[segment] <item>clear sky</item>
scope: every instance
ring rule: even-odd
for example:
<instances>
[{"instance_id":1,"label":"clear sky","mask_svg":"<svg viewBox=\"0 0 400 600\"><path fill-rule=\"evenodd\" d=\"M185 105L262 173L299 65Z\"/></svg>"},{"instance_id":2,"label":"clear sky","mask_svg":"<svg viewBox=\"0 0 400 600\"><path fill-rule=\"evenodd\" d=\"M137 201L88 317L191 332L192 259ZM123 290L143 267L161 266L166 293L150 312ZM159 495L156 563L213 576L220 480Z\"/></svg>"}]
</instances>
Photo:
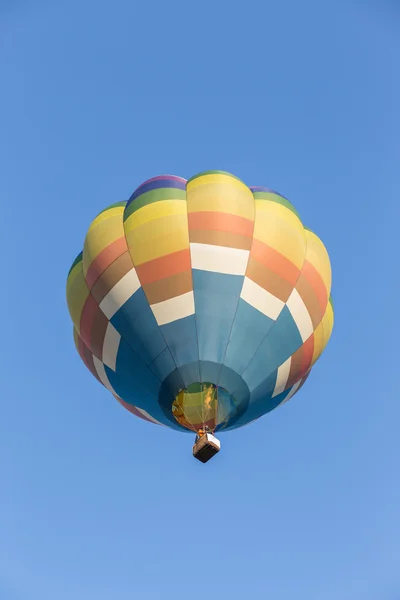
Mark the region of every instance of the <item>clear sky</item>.
<instances>
[{"instance_id":1,"label":"clear sky","mask_svg":"<svg viewBox=\"0 0 400 600\"><path fill-rule=\"evenodd\" d=\"M130 600L185 599L208 593L221 599L300 600L399 600L400 527L398 346L400 145L400 10L393 1L296 0L229 2L220 0L152 2L73 0L46 1L2 0L0 4L0 176L2 279L0 466L0 600ZM336 322L331 342L304 388L292 401L250 426L222 436L222 452L205 467L192 459L192 437L147 424L130 415L90 376L75 351L65 297L65 279L92 218L108 204L126 199L143 180L166 172L186 177L207 169L229 170L250 185L270 186L292 200L306 224L321 236L331 255Z\"/></svg>"}]
</instances>

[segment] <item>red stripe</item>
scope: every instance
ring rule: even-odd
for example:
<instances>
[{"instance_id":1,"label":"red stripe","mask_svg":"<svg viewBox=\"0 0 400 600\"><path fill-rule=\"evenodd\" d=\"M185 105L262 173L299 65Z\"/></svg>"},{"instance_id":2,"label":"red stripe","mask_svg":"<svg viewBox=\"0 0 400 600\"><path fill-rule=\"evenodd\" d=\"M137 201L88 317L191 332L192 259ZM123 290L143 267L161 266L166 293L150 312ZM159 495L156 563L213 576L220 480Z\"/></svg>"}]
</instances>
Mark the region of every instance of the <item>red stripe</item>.
<instances>
[{"instance_id":1,"label":"red stripe","mask_svg":"<svg viewBox=\"0 0 400 600\"><path fill-rule=\"evenodd\" d=\"M95 378L101 383L101 381L98 375L94 364L93 355L84 343L82 339L78 336L78 351L81 358L85 365Z\"/></svg>"},{"instance_id":2,"label":"red stripe","mask_svg":"<svg viewBox=\"0 0 400 600\"><path fill-rule=\"evenodd\" d=\"M93 261L88 268L85 277L87 284L90 290L102 273L121 255L128 251L125 235L112 243L102 250L98 256Z\"/></svg>"},{"instance_id":3,"label":"red stripe","mask_svg":"<svg viewBox=\"0 0 400 600\"><path fill-rule=\"evenodd\" d=\"M314 334L312 334L294 354L292 358L294 368L291 372L286 385L286 389L290 388L305 376L311 365L314 347ZM294 360L300 359L299 362L295 364Z\"/></svg>"},{"instance_id":4,"label":"red stripe","mask_svg":"<svg viewBox=\"0 0 400 600\"><path fill-rule=\"evenodd\" d=\"M100 309L93 296L89 294L84 306L82 313L80 324L80 336L86 345L90 349L91 347L91 339L92 331L96 315Z\"/></svg>"},{"instance_id":5,"label":"red stripe","mask_svg":"<svg viewBox=\"0 0 400 600\"><path fill-rule=\"evenodd\" d=\"M301 366L301 371L300 378L304 377L311 365L314 349L314 332L306 341L303 345L303 350Z\"/></svg>"},{"instance_id":6,"label":"red stripe","mask_svg":"<svg viewBox=\"0 0 400 600\"><path fill-rule=\"evenodd\" d=\"M311 372L311 369L310 369L303 378L297 390L296 389L296 394L299 391L307 380Z\"/></svg>"}]
</instances>

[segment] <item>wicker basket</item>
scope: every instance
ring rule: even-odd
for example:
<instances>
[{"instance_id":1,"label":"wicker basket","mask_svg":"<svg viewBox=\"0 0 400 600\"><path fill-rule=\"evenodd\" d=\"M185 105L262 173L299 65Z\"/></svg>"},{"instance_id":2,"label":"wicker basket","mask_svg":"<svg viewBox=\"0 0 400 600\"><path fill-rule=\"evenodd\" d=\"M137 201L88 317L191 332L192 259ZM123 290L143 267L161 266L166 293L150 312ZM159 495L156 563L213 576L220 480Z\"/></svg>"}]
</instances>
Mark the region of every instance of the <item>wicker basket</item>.
<instances>
[{"instance_id":1,"label":"wicker basket","mask_svg":"<svg viewBox=\"0 0 400 600\"><path fill-rule=\"evenodd\" d=\"M193 447L193 456L198 460L203 463L208 462L213 456L219 452L220 448L220 441L211 434L205 432L196 442Z\"/></svg>"}]
</instances>

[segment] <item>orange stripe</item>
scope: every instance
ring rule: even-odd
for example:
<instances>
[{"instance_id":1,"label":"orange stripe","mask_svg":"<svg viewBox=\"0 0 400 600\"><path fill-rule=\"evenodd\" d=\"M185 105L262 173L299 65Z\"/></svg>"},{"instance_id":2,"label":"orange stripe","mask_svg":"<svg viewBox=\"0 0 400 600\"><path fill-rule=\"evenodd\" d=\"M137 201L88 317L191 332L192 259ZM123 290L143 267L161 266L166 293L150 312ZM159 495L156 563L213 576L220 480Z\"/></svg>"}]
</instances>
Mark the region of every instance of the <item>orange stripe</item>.
<instances>
[{"instance_id":1,"label":"orange stripe","mask_svg":"<svg viewBox=\"0 0 400 600\"><path fill-rule=\"evenodd\" d=\"M124 235L112 243L102 250L98 256L93 261L88 268L85 277L87 284L90 290L100 276L119 256L128 251L127 243Z\"/></svg>"},{"instance_id":2,"label":"orange stripe","mask_svg":"<svg viewBox=\"0 0 400 600\"><path fill-rule=\"evenodd\" d=\"M277 251L260 241L255 239L253 239L250 256L288 281L289 281L294 287L300 273L299 269L289 260Z\"/></svg>"},{"instance_id":3,"label":"orange stripe","mask_svg":"<svg viewBox=\"0 0 400 600\"><path fill-rule=\"evenodd\" d=\"M147 262L136 267L138 277L142 286L168 277L191 269L190 250L187 248Z\"/></svg>"},{"instance_id":4,"label":"orange stripe","mask_svg":"<svg viewBox=\"0 0 400 600\"><path fill-rule=\"evenodd\" d=\"M317 298L321 307L322 313L323 315L325 311L328 301L328 296L326 288L320 275L312 264L306 260L304 264L302 269L302 273L308 281L315 292Z\"/></svg>"},{"instance_id":5,"label":"orange stripe","mask_svg":"<svg viewBox=\"0 0 400 600\"><path fill-rule=\"evenodd\" d=\"M224 231L244 235L250 237L253 235L254 223L251 221L242 217L226 213L218 212L208 212L199 212L189 213L188 216L189 230L207 230Z\"/></svg>"}]
</instances>

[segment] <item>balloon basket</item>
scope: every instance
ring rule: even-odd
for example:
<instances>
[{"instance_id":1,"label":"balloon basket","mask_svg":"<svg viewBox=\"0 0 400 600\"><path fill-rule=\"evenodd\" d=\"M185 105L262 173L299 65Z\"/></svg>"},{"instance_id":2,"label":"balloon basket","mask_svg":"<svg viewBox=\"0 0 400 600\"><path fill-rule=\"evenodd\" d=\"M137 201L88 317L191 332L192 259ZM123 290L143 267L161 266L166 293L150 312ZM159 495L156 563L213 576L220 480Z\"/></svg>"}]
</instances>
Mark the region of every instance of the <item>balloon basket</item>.
<instances>
[{"instance_id":1,"label":"balloon basket","mask_svg":"<svg viewBox=\"0 0 400 600\"><path fill-rule=\"evenodd\" d=\"M193 456L202 463L206 463L218 453L220 449L220 441L213 435L209 433L206 433L199 437L196 441L193 447Z\"/></svg>"}]
</instances>

